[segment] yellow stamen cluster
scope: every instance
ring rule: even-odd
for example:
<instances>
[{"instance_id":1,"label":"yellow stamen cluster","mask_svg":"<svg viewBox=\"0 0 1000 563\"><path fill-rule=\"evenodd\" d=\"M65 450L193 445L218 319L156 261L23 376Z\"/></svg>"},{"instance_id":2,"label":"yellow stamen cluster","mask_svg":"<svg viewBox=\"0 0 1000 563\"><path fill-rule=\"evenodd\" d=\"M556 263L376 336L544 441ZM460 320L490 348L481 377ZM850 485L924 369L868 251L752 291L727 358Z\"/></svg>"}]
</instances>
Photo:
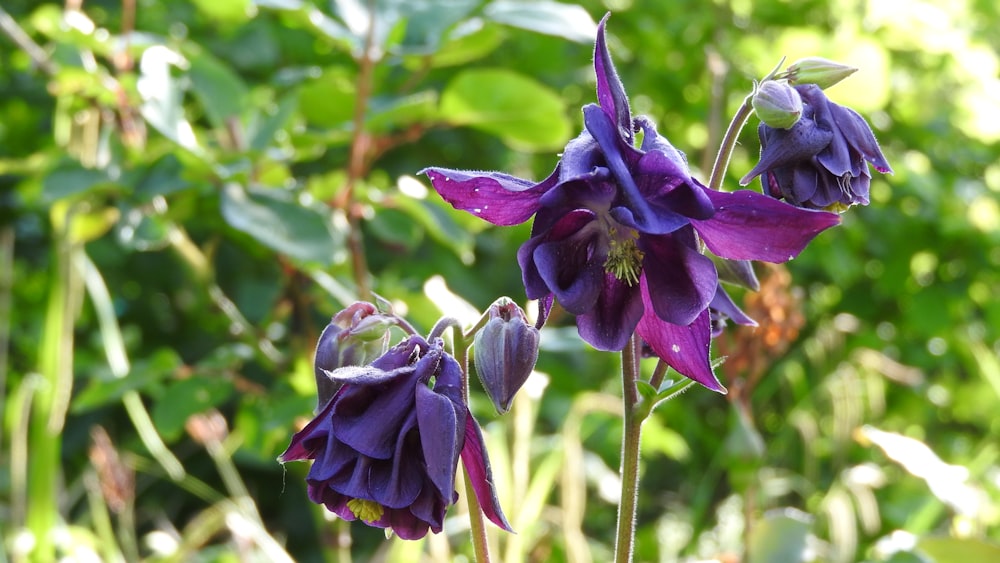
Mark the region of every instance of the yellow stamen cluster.
<instances>
[{"instance_id":1,"label":"yellow stamen cluster","mask_svg":"<svg viewBox=\"0 0 1000 563\"><path fill-rule=\"evenodd\" d=\"M354 498L347 502L348 509L358 518L367 524L371 524L381 519L384 513L383 507L379 504L370 500Z\"/></svg>"},{"instance_id":2,"label":"yellow stamen cluster","mask_svg":"<svg viewBox=\"0 0 1000 563\"><path fill-rule=\"evenodd\" d=\"M604 265L605 272L613 274L617 279L626 283L630 286L636 285L639 280L643 256L643 252L639 250L637 244L638 234L635 230L631 229L626 237L618 238L617 229L611 228L610 233L609 253Z\"/></svg>"}]
</instances>

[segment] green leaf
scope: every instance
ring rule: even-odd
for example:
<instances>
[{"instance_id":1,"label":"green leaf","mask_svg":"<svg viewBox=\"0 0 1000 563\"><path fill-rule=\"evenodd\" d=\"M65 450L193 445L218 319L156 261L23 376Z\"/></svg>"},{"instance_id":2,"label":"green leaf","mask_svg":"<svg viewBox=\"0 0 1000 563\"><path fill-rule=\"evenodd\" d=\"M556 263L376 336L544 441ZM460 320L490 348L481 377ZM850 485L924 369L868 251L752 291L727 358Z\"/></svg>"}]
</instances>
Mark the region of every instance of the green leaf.
<instances>
[{"instance_id":1,"label":"green leaf","mask_svg":"<svg viewBox=\"0 0 1000 563\"><path fill-rule=\"evenodd\" d=\"M98 169L86 168L76 161L67 161L59 165L45 176L42 186L42 201L47 204L61 199L86 193L103 185L110 183L111 179L104 170Z\"/></svg>"},{"instance_id":2,"label":"green leaf","mask_svg":"<svg viewBox=\"0 0 1000 563\"><path fill-rule=\"evenodd\" d=\"M752 534L749 541L747 556L747 563L800 563L807 560L807 540L811 526L811 518L806 514L794 509L788 509L768 511L752 528Z\"/></svg>"},{"instance_id":3,"label":"green leaf","mask_svg":"<svg viewBox=\"0 0 1000 563\"><path fill-rule=\"evenodd\" d=\"M423 230L420 225L411 220L408 216L398 209L380 209L367 224L376 238L387 246L399 248L407 252L413 251L420 243L423 237Z\"/></svg>"},{"instance_id":4,"label":"green leaf","mask_svg":"<svg viewBox=\"0 0 1000 563\"><path fill-rule=\"evenodd\" d=\"M414 221L424 228L430 237L455 253L463 263L472 263L474 240L472 234L454 221L441 200L419 200L414 198L402 197L395 200L396 208L408 215L410 220Z\"/></svg>"},{"instance_id":5,"label":"green leaf","mask_svg":"<svg viewBox=\"0 0 1000 563\"><path fill-rule=\"evenodd\" d=\"M185 116L182 103L183 95L182 89L172 74L171 67L186 64L186 60L179 54L162 45L154 45L144 51L140 63L140 74L137 84L139 94L143 101L139 111L149 124L166 137L186 149L196 153L200 151L192 126Z\"/></svg>"},{"instance_id":6,"label":"green leaf","mask_svg":"<svg viewBox=\"0 0 1000 563\"><path fill-rule=\"evenodd\" d=\"M354 73L344 68L332 67L324 70L320 77L303 85L299 92L299 107L310 126L325 127L348 127L352 121L356 87L356 77Z\"/></svg>"},{"instance_id":7,"label":"green leaf","mask_svg":"<svg viewBox=\"0 0 1000 563\"><path fill-rule=\"evenodd\" d=\"M917 545L918 549L922 551L934 559L936 563L956 563L1000 561L1000 546L996 543L973 538L931 537L925 537L918 540Z\"/></svg>"},{"instance_id":8,"label":"green leaf","mask_svg":"<svg viewBox=\"0 0 1000 563\"><path fill-rule=\"evenodd\" d=\"M328 213L324 214L316 208L299 204L289 192L278 189L256 189L246 190L236 184L228 184L222 192L221 212L228 225L253 237L270 248L299 260L327 264L343 261L343 235L334 229Z\"/></svg>"},{"instance_id":9,"label":"green leaf","mask_svg":"<svg viewBox=\"0 0 1000 563\"><path fill-rule=\"evenodd\" d=\"M655 400L657 394L657 390L651 384L646 381L642 380L637 380L635 383L638 391L641 396L646 400L651 401Z\"/></svg>"},{"instance_id":10,"label":"green leaf","mask_svg":"<svg viewBox=\"0 0 1000 563\"><path fill-rule=\"evenodd\" d=\"M370 108L370 115L367 121L367 128L371 133L379 134L401 129L413 124L427 123L433 121L437 116L437 96L435 92L429 91L391 99L374 99Z\"/></svg>"},{"instance_id":11,"label":"green leaf","mask_svg":"<svg viewBox=\"0 0 1000 563\"><path fill-rule=\"evenodd\" d=\"M526 0L520 1L500 0L488 3L484 9L484 14L493 21L544 34L551 35L582 43L591 43L596 39L597 25L586 10L582 6L543 0Z\"/></svg>"},{"instance_id":12,"label":"green leaf","mask_svg":"<svg viewBox=\"0 0 1000 563\"><path fill-rule=\"evenodd\" d=\"M481 25L475 29L464 33L452 33L452 39L443 45L431 58L431 65L436 68L440 68L465 64L482 58L495 51L503 41L504 35L502 28L496 25ZM409 70L416 70L422 68L426 57L409 57L403 62Z\"/></svg>"},{"instance_id":13,"label":"green leaf","mask_svg":"<svg viewBox=\"0 0 1000 563\"><path fill-rule=\"evenodd\" d=\"M565 107L561 98L550 89L527 77L506 69L465 70L449 83L442 95L441 110L442 117L451 124L471 126L496 135L513 148L528 151L557 150L564 146L570 135L570 123L565 114Z\"/></svg>"},{"instance_id":14,"label":"green leaf","mask_svg":"<svg viewBox=\"0 0 1000 563\"><path fill-rule=\"evenodd\" d=\"M251 15L250 7L251 5L251 0L193 0L194 4L213 21L225 23L240 23L248 21Z\"/></svg>"},{"instance_id":15,"label":"green leaf","mask_svg":"<svg viewBox=\"0 0 1000 563\"><path fill-rule=\"evenodd\" d=\"M275 134L285 126L298 106L298 94L289 94L279 100L273 112L266 113L262 112L255 115L248 127L247 133L250 139L249 147L253 150L260 151L266 149L273 141Z\"/></svg>"},{"instance_id":16,"label":"green leaf","mask_svg":"<svg viewBox=\"0 0 1000 563\"><path fill-rule=\"evenodd\" d=\"M135 194L140 201L146 202L150 201L156 196L166 196L191 187L191 183L181 177L183 166L175 154L168 153L150 165L143 177L136 183Z\"/></svg>"},{"instance_id":17,"label":"green leaf","mask_svg":"<svg viewBox=\"0 0 1000 563\"><path fill-rule=\"evenodd\" d=\"M153 423L167 442L177 439L183 431L185 423L190 416L219 405L230 397L234 390L234 385L230 380L215 376L196 376L172 384L155 403L152 412Z\"/></svg>"},{"instance_id":18,"label":"green leaf","mask_svg":"<svg viewBox=\"0 0 1000 563\"><path fill-rule=\"evenodd\" d=\"M230 118L242 116L248 104L248 90L242 79L226 65L207 52L202 52L196 56L192 56L190 61L189 76L193 92L199 101L213 125L218 128L224 128Z\"/></svg>"},{"instance_id":19,"label":"green leaf","mask_svg":"<svg viewBox=\"0 0 1000 563\"><path fill-rule=\"evenodd\" d=\"M164 379L175 373L183 362L174 350L166 348L160 348L146 357L135 361L126 377L116 377L108 370L101 371L73 398L71 413L82 413L121 400L125 393L133 390L158 396Z\"/></svg>"}]
</instances>

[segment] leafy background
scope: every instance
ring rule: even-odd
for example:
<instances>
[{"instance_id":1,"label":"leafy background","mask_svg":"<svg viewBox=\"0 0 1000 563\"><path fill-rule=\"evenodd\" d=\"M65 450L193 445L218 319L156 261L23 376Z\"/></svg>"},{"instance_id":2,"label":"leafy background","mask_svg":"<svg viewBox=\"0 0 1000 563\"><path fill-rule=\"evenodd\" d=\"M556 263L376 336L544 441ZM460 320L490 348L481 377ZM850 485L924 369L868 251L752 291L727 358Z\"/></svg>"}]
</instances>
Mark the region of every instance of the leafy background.
<instances>
[{"instance_id":1,"label":"leafy background","mask_svg":"<svg viewBox=\"0 0 1000 563\"><path fill-rule=\"evenodd\" d=\"M0 11L0 227L0 530L3 561L50 561L56 556L114 561L439 560L470 556L461 505L454 508L444 534L419 542L385 541L380 530L328 520L304 495L305 464L277 465L275 458L315 406L310 353L330 315L369 290L385 297L424 331L443 313L469 316L503 294L524 301L514 256L529 227L492 228L446 206L415 173L427 165L500 170L537 179L549 173L563 144L581 128L580 106L594 100L591 53L596 20L611 9L609 45L637 113L649 114L704 179L722 131L752 83L784 57L825 56L862 69L828 94L869 118L896 173L873 181L871 206L852 210L787 268L761 268L762 292L740 298L762 325L755 331L732 328L715 345L729 396L695 389L662 409L645 425L637 561L986 561L1000 554L1000 283L1000 6L986 1L585 1L578 4L518 1L102 0L59 3L7 0ZM556 318L544 331L540 373L502 419L474 387L473 409L486 431L504 506L519 534L492 538L502 561L606 560L612 549L620 433L616 359L581 345L569 318ZM752 125L744 131L725 185L732 190L757 154Z\"/></svg>"}]
</instances>

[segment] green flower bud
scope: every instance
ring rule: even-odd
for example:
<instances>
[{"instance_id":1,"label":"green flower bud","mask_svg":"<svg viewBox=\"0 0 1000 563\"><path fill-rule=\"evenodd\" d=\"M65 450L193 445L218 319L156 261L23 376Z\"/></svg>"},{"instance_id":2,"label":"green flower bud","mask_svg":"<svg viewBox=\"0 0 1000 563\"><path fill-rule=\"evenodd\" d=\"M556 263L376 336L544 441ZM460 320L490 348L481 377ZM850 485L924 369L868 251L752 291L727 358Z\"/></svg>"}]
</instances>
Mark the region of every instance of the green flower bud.
<instances>
[{"instance_id":1,"label":"green flower bud","mask_svg":"<svg viewBox=\"0 0 1000 563\"><path fill-rule=\"evenodd\" d=\"M797 91L783 81L768 80L760 84L752 99L752 105L759 119L767 125L774 128L789 129L798 121L802 113L802 101Z\"/></svg>"},{"instance_id":2,"label":"green flower bud","mask_svg":"<svg viewBox=\"0 0 1000 563\"><path fill-rule=\"evenodd\" d=\"M785 74L789 84L795 85L800 84L814 84L824 89L834 85L858 70L857 68L848 66L818 57L809 57L797 61L788 67Z\"/></svg>"}]
</instances>

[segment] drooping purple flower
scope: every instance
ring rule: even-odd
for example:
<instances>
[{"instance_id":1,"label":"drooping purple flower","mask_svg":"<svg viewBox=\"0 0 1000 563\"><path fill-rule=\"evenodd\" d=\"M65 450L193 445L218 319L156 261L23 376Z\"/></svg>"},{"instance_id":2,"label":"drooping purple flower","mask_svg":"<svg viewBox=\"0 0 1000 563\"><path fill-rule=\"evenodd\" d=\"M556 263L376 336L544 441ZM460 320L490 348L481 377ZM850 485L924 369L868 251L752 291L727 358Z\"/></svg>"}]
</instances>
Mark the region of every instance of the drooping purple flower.
<instances>
[{"instance_id":1,"label":"drooping purple flower","mask_svg":"<svg viewBox=\"0 0 1000 563\"><path fill-rule=\"evenodd\" d=\"M803 103L802 117L789 129L774 128L761 122L758 129L761 146L760 162L739 182L744 186L760 175L765 193L799 207L839 211L856 204L868 205L871 176L868 166L870 162L881 174L892 172L867 122L854 110L831 102L816 84L799 84L792 87L799 93Z\"/></svg>"},{"instance_id":2,"label":"drooping purple flower","mask_svg":"<svg viewBox=\"0 0 1000 563\"><path fill-rule=\"evenodd\" d=\"M541 318L545 318L554 299L576 317L580 336L598 350L620 351L635 331L658 356L682 374L713 390L724 391L708 362L711 335L709 309L715 303L727 307L732 303L722 290L714 262L702 253L702 244L717 255L729 259L783 262L796 256L815 235L840 221L835 214L803 210L748 190L731 193L710 190L692 177L684 156L656 131L650 119L631 116L626 94L613 65L605 42L606 15L599 25L594 57L598 103L583 107L585 130L567 145L552 175L538 183L501 173L428 168L423 171L443 198L456 207L497 225L515 225L534 217L531 235L517 253L528 298L540 300ZM744 314L729 311L734 322L753 323ZM643 133L640 147L635 146L635 133Z\"/></svg>"},{"instance_id":3,"label":"drooping purple flower","mask_svg":"<svg viewBox=\"0 0 1000 563\"><path fill-rule=\"evenodd\" d=\"M314 460L307 477L309 498L347 520L359 519L372 526L391 529L403 539L420 539L430 530L440 533L447 507L456 502L455 480L459 456L470 473L474 493L487 518L505 530L511 530L496 498L488 459L480 429L465 403L459 363L444 351L440 337L430 342L412 335L367 366L345 366L327 374L341 385L319 414L301 431L296 434L278 461Z\"/></svg>"}]
</instances>

